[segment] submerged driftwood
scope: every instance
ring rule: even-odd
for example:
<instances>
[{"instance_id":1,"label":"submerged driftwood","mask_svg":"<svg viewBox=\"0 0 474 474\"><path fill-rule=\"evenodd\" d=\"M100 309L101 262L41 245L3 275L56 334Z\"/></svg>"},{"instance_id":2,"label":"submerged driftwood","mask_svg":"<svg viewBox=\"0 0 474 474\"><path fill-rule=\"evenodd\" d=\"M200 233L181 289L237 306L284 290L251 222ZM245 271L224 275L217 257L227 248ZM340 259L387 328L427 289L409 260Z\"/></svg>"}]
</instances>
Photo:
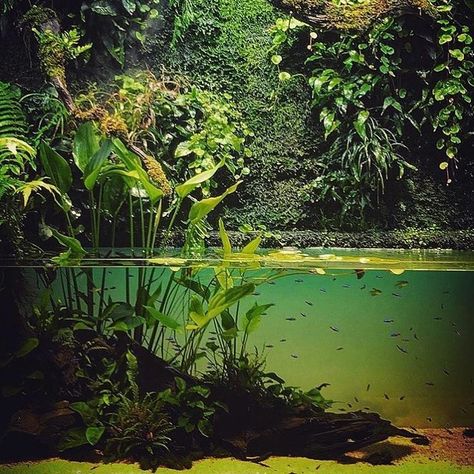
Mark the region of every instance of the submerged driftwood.
<instances>
[{"instance_id":1,"label":"submerged driftwood","mask_svg":"<svg viewBox=\"0 0 474 474\"><path fill-rule=\"evenodd\" d=\"M413 433L395 427L375 413L357 412L340 414L289 407L282 403L252 400L251 396L236 396L233 390L221 386L214 389L212 385L208 385L211 390L211 399L226 403L229 411L219 417L214 428L214 444L241 459L265 458L270 455L289 455L323 459L340 457L344 453L384 440L391 436L413 437ZM61 435L72 428L81 426L80 417L69 408L69 401L64 400L24 408L13 414L7 434L0 442L0 451L19 443L34 454L47 455L58 454L56 447ZM175 377L179 376L187 380L189 385L199 381L181 373L162 359L127 338L122 337L113 344L103 340L100 345L107 354L119 357L128 349L135 354L138 364L138 384L142 393L161 390L174 386ZM57 359L51 356L50 362L54 367Z\"/></svg>"}]
</instances>

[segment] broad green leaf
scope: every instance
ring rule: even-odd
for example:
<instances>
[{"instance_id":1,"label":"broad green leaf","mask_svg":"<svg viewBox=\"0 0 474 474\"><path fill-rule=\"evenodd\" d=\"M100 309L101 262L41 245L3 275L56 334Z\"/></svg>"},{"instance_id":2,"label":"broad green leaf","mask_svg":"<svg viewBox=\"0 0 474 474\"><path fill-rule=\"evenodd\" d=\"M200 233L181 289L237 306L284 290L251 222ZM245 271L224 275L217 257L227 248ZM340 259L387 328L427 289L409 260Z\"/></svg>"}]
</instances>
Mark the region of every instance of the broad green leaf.
<instances>
[{"instance_id":1,"label":"broad green leaf","mask_svg":"<svg viewBox=\"0 0 474 474\"><path fill-rule=\"evenodd\" d=\"M189 215L189 220L195 224L209 214L228 194L235 192L237 188L241 181L239 181L232 186L227 189L224 193L219 196L204 199L193 204L190 210Z\"/></svg>"},{"instance_id":2,"label":"broad green leaf","mask_svg":"<svg viewBox=\"0 0 474 474\"><path fill-rule=\"evenodd\" d=\"M86 429L86 431L85 435L87 440L90 445L95 446L100 440L105 431L105 427L101 426L91 426Z\"/></svg>"},{"instance_id":3,"label":"broad green leaf","mask_svg":"<svg viewBox=\"0 0 474 474\"><path fill-rule=\"evenodd\" d=\"M75 163L80 170L84 172L88 163L91 158L99 149L99 138L95 130L93 122L86 122L80 126L76 132L73 143L73 155Z\"/></svg>"},{"instance_id":4,"label":"broad green leaf","mask_svg":"<svg viewBox=\"0 0 474 474\"><path fill-rule=\"evenodd\" d=\"M276 54L271 57L271 59L272 63L276 65L280 64L282 60L282 56L278 54Z\"/></svg>"},{"instance_id":5,"label":"broad green leaf","mask_svg":"<svg viewBox=\"0 0 474 474\"><path fill-rule=\"evenodd\" d=\"M286 81L292 78L291 74L285 71L283 71L279 73L279 80L283 82L284 81Z\"/></svg>"},{"instance_id":6,"label":"broad green leaf","mask_svg":"<svg viewBox=\"0 0 474 474\"><path fill-rule=\"evenodd\" d=\"M219 218L219 235L222 242L224 256L231 255L232 253L232 249L229 237L224 226L224 224L221 218Z\"/></svg>"},{"instance_id":7,"label":"broad green leaf","mask_svg":"<svg viewBox=\"0 0 474 474\"><path fill-rule=\"evenodd\" d=\"M244 297L252 294L255 290L255 284L250 283L228 289L219 291L210 299L207 312L206 313L206 317L210 320L224 311Z\"/></svg>"},{"instance_id":8,"label":"broad green leaf","mask_svg":"<svg viewBox=\"0 0 474 474\"><path fill-rule=\"evenodd\" d=\"M153 205L163 196L163 191L152 183L147 173L142 167L140 158L135 154L128 150L122 142L118 139L113 139L114 151L129 171L133 171L137 173L138 177L138 180L147 194Z\"/></svg>"},{"instance_id":9,"label":"broad green leaf","mask_svg":"<svg viewBox=\"0 0 474 474\"><path fill-rule=\"evenodd\" d=\"M186 156L194 152L190 149L190 144L187 140L183 142L179 143L175 151L175 158L180 158Z\"/></svg>"},{"instance_id":10,"label":"broad green leaf","mask_svg":"<svg viewBox=\"0 0 474 474\"><path fill-rule=\"evenodd\" d=\"M255 254L255 253L259 246L261 242L262 238L261 236L258 236L250 242L242 249L241 253L243 254L247 254L251 255Z\"/></svg>"},{"instance_id":11,"label":"broad green leaf","mask_svg":"<svg viewBox=\"0 0 474 474\"><path fill-rule=\"evenodd\" d=\"M46 174L57 188L64 193L68 192L72 183L72 175L70 167L66 160L44 142L41 142L39 149L39 155L44 170Z\"/></svg>"},{"instance_id":12,"label":"broad green leaf","mask_svg":"<svg viewBox=\"0 0 474 474\"><path fill-rule=\"evenodd\" d=\"M153 318L154 319L159 322L164 326L175 331L182 329L181 324L170 316L166 315L154 308L149 306L145 306L146 309Z\"/></svg>"},{"instance_id":13,"label":"broad green leaf","mask_svg":"<svg viewBox=\"0 0 474 474\"><path fill-rule=\"evenodd\" d=\"M112 140L106 139L102 144L98 151L91 157L85 168L83 177L85 186L88 190L92 190L104 164L111 153L113 148Z\"/></svg>"},{"instance_id":14,"label":"broad green leaf","mask_svg":"<svg viewBox=\"0 0 474 474\"><path fill-rule=\"evenodd\" d=\"M354 122L354 127L361 138L364 139L366 138L366 127L365 123L369 117L370 113L368 110L363 110L359 112L359 113L356 120Z\"/></svg>"},{"instance_id":15,"label":"broad green leaf","mask_svg":"<svg viewBox=\"0 0 474 474\"><path fill-rule=\"evenodd\" d=\"M223 164L221 161L218 165L207 171L198 174L194 176L181 185L176 186L175 190L179 197L183 199L196 188L200 184L209 180Z\"/></svg>"},{"instance_id":16,"label":"broad green leaf","mask_svg":"<svg viewBox=\"0 0 474 474\"><path fill-rule=\"evenodd\" d=\"M16 358L20 358L24 357L34 350L39 344L39 340L36 338L27 338L23 343L21 347L14 353L14 357Z\"/></svg>"}]
</instances>

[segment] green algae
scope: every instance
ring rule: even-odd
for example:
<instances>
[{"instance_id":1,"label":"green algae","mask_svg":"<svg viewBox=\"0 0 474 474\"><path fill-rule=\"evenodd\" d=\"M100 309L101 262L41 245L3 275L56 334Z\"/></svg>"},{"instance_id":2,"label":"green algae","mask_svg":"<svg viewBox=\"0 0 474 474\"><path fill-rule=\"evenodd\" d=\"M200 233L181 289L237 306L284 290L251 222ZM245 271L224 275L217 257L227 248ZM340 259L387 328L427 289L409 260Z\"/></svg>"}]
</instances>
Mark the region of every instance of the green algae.
<instances>
[{"instance_id":1,"label":"green algae","mask_svg":"<svg viewBox=\"0 0 474 474\"><path fill-rule=\"evenodd\" d=\"M326 474L357 474L361 473L388 474L392 473L401 474L431 474L474 473L474 466L459 466L446 462L434 461L421 457L395 465L375 466L366 463L342 464L335 461L321 461L302 458L274 457L259 464L241 461L230 458L220 459L207 459L193 463L193 468L186 472L193 474L261 474L270 473L303 474L316 472ZM0 466L0 474L85 474L89 473L100 474L136 474L151 471L143 471L137 465L120 463L102 464L81 463L55 459L38 462L21 463L13 465ZM165 468L159 468L156 472L160 474L177 474L176 470Z\"/></svg>"}]
</instances>

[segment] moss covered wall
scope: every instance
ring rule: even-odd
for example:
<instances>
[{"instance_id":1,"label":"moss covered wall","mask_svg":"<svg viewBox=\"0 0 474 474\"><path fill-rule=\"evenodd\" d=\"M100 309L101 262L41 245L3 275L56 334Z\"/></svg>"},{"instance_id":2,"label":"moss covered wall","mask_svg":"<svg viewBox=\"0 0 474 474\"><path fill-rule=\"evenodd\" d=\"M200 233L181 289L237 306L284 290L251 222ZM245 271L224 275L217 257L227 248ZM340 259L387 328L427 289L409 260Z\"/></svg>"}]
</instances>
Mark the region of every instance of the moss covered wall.
<instances>
[{"instance_id":1,"label":"moss covered wall","mask_svg":"<svg viewBox=\"0 0 474 474\"><path fill-rule=\"evenodd\" d=\"M269 60L271 44L270 28L283 13L274 9L267 0L193 0L194 17L188 30L178 43L163 54L152 48L147 61L152 68L159 70L164 64L167 69L181 73L205 88L230 93L242 112L247 123L255 134L251 148L254 155L247 161L252 172L224 210L227 225L235 228L244 223L261 223L272 229L303 229L362 230L366 228L390 229L407 228L455 229L474 227L473 167L466 164L459 172L459 180L447 189L443 177L427 168L389 187L385 197L365 225L352 222L340 226L339 219L334 210L313 202L308 183L317 176L315 164L324 151L323 138L316 118L312 116L310 91L303 77L295 77L290 81L281 83L278 79L276 69Z\"/></svg>"}]
</instances>

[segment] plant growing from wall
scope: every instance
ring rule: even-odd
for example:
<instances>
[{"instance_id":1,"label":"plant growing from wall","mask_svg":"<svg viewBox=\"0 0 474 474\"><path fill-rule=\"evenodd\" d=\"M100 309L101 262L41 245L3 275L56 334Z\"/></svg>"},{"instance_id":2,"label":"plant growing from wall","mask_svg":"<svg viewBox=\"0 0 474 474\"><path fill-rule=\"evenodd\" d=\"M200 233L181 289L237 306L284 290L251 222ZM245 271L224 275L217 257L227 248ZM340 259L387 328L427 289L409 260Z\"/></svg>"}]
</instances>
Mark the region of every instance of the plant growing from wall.
<instances>
[{"instance_id":1,"label":"plant growing from wall","mask_svg":"<svg viewBox=\"0 0 474 474\"><path fill-rule=\"evenodd\" d=\"M326 31L323 25L315 21L316 29L298 23L291 29L291 20L278 22L273 31L274 45L272 60L278 67L282 79L288 80L293 76L285 70L281 46L294 41L295 31L308 39L305 74L313 95L313 106L319 117L330 150L323 160L325 169L315 188L320 189L326 173L335 173L339 165L346 166L352 179L352 188L361 190L359 211L370 206L377 194L391 175L400 178L406 168L413 170L412 157L407 159L408 149L437 156L439 168L446 173L447 184L451 183L460 155L465 132L472 120L470 104L474 85L474 54L471 47L472 33L467 6L450 4L441 0L429 6L428 16L426 10L383 17L367 17L369 27L362 28L356 23L350 29L336 24L336 31ZM339 194L343 199L348 190L330 183L328 175L332 195ZM356 162L348 163L347 157L357 157ZM340 163L335 155L342 157Z\"/></svg>"}]
</instances>

